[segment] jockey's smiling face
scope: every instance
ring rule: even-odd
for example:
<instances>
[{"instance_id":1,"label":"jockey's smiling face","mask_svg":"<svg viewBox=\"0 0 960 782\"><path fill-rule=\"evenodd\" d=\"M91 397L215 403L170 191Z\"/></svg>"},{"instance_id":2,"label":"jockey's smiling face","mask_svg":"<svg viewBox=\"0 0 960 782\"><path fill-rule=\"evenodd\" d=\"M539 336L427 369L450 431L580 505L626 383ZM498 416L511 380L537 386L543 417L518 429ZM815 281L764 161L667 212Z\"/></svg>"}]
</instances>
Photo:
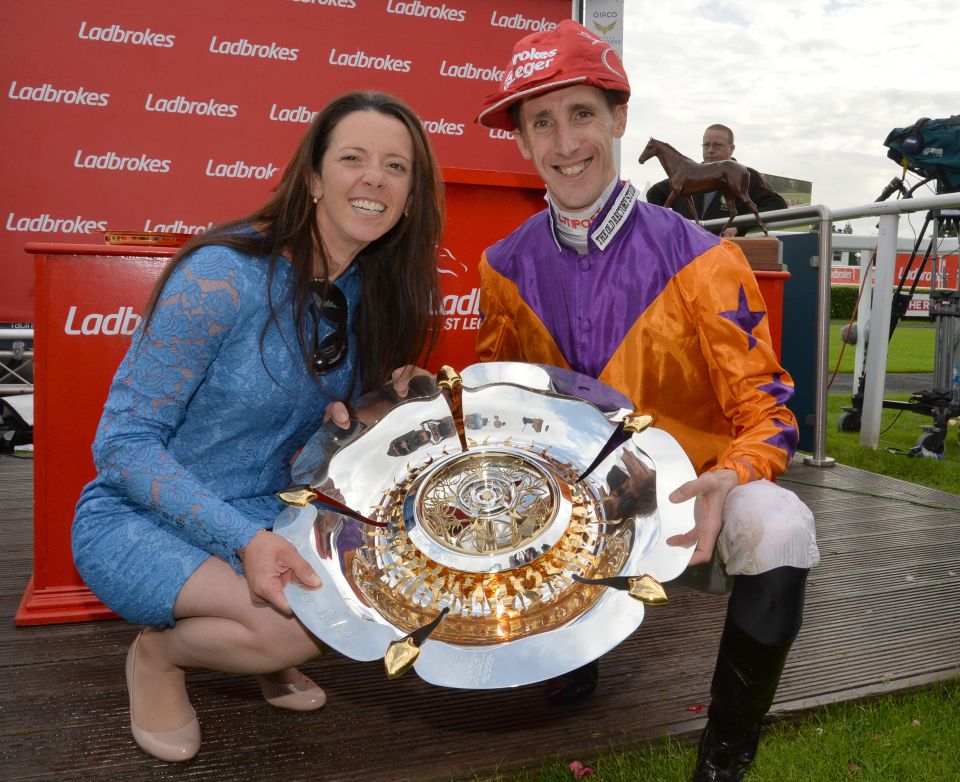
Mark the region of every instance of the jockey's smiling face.
<instances>
[{"instance_id":1,"label":"jockey's smiling face","mask_svg":"<svg viewBox=\"0 0 960 782\"><path fill-rule=\"evenodd\" d=\"M731 158L735 148L729 136L725 131L717 129L709 129L704 132L702 147L704 162L717 162Z\"/></svg>"},{"instance_id":2,"label":"jockey's smiling face","mask_svg":"<svg viewBox=\"0 0 960 782\"><path fill-rule=\"evenodd\" d=\"M621 138L625 130L627 110L625 104L611 106L604 92L592 86L577 85L552 91L523 101L518 116L518 130L515 137L523 157L532 161L553 200L560 209L571 212L581 211L594 203L617 174L613 149L613 139Z\"/></svg>"}]
</instances>

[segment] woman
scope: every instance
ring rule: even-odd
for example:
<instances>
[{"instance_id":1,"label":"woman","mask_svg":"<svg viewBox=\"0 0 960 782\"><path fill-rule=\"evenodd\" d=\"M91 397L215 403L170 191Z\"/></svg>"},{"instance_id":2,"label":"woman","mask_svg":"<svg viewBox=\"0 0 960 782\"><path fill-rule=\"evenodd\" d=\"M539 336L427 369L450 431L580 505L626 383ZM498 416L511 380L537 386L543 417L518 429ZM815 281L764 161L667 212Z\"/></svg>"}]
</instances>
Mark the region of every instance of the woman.
<instances>
[{"instance_id":1,"label":"woman","mask_svg":"<svg viewBox=\"0 0 960 782\"><path fill-rule=\"evenodd\" d=\"M344 415L340 403L393 379L399 393L405 393L406 372L394 369L415 364L431 351L438 332L439 294L435 260L442 227L442 198L437 169L419 120L408 106L381 93L350 93L321 110L292 159L273 198L254 214L218 227L191 241L172 261L150 299L144 321L114 379L93 448L99 476L82 492L72 532L75 563L86 582L104 603L130 622L148 626L132 643L126 661L132 732L141 749L165 761L186 761L200 749L200 729L185 689L184 668L201 667L256 675L266 700L282 709L309 710L324 705L324 691L294 667L318 655L321 645L291 614L282 590L291 581L320 587L320 579L289 543L269 530L281 507L274 494L290 485L290 458L328 414Z\"/></svg>"}]
</instances>

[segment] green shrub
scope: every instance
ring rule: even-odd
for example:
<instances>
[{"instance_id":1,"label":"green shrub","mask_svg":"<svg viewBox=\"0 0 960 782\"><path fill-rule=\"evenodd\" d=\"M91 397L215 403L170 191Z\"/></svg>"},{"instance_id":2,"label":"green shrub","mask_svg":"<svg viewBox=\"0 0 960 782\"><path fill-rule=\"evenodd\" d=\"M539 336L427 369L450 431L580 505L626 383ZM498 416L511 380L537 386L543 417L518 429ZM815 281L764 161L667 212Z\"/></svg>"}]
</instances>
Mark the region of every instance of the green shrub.
<instances>
[{"instance_id":1,"label":"green shrub","mask_svg":"<svg viewBox=\"0 0 960 782\"><path fill-rule=\"evenodd\" d=\"M859 291L858 286L831 286L830 319L837 320L849 321L853 313Z\"/></svg>"},{"instance_id":2,"label":"green shrub","mask_svg":"<svg viewBox=\"0 0 960 782\"><path fill-rule=\"evenodd\" d=\"M852 317L859 293L859 287L850 285L831 286L830 316L831 320L850 321ZM933 317L918 317L912 316L904 320L914 323L933 323ZM916 293L929 293L928 289L917 288ZM908 286L903 292L909 292Z\"/></svg>"}]
</instances>

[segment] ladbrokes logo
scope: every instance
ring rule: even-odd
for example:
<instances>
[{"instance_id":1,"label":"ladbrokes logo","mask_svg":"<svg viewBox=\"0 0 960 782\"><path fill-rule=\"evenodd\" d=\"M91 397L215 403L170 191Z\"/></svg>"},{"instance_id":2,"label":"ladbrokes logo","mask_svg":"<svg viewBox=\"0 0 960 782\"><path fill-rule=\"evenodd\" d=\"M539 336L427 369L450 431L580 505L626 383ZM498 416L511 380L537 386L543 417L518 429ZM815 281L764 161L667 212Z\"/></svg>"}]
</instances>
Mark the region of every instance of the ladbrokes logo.
<instances>
[{"instance_id":1,"label":"ladbrokes logo","mask_svg":"<svg viewBox=\"0 0 960 782\"><path fill-rule=\"evenodd\" d=\"M211 177L244 179L267 180L273 177L280 169L271 163L252 165L244 161L235 161L231 163L217 163L209 158L204 175Z\"/></svg>"},{"instance_id":2,"label":"ladbrokes logo","mask_svg":"<svg viewBox=\"0 0 960 782\"><path fill-rule=\"evenodd\" d=\"M17 217L14 212L9 212L6 224L7 230L15 232L48 233L62 233L75 234L101 232L105 231L107 226L107 220L93 220L85 218L81 215L68 218L55 218L46 213L34 217L26 216Z\"/></svg>"},{"instance_id":3,"label":"ladbrokes logo","mask_svg":"<svg viewBox=\"0 0 960 782\"><path fill-rule=\"evenodd\" d=\"M394 14L456 22L463 22L466 18L466 11L461 9L448 7L445 3L438 5L424 3L419 0L402 1L394 0L388 0L386 12Z\"/></svg>"},{"instance_id":4,"label":"ladbrokes logo","mask_svg":"<svg viewBox=\"0 0 960 782\"><path fill-rule=\"evenodd\" d=\"M459 78L471 80L479 80L495 82L500 82L506 75L504 70L496 67L479 67L470 62L463 64L449 64L443 59L440 68L440 75L449 78Z\"/></svg>"},{"instance_id":5,"label":"ladbrokes logo","mask_svg":"<svg viewBox=\"0 0 960 782\"><path fill-rule=\"evenodd\" d=\"M502 86L506 90L516 79L525 79L552 65L554 59L557 54L558 49L540 50L532 47L515 54L511 61L510 68L503 79Z\"/></svg>"},{"instance_id":6,"label":"ladbrokes logo","mask_svg":"<svg viewBox=\"0 0 960 782\"><path fill-rule=\"evenodd\" d=\"M361 50L350 54L344 53L337 53L337 49L331 49L328 60L330 64L339 66L383 71L404 72L410 72L412 67L412 61L399 59L390 54L376 56L372 56Z\"/></svg>"},{"instance_id":7,"label":"ladbrokes logo","mask_svg":"<svg viewBox=\"0 0 960 782\"><path fill-rule=\"evenodd\" d=\"M449 294L443 297L442 302L443 328L448 331L459 330L477 330L480 324L479 295L479 288L473 286L467 294ZM449 248L443 247L439 256L437 268L439 274L459 278L461 274L467 271L467 266L462 262L458 260Z\"/></svg>"},{"instance_id":8,"label":"ladbrokes logo","mask_svg":"<svg viewBox=\"0 0 960 782\"><path fill-rule=\"evenodd\" d=\"M111 336L120 334L125 335L132 335L143 318L129 306L123 306L117 311L109 314L99 313L91 313L84 315L78 315L78 309L77 305L72 305L68 312L64 328L64 332L69 335L95 335L99 334Z\"/></svg>"},{"instance_id":9,"label":"ladbrokes logo","mask_svg":"<svg viewBox=\"0 0 960 782\"><path fill-rule=\"evenodd\" d=\"M89 26L86 21L81 21L78 37L82 39L105 42L164 48L173 48L175 41L175 35L158 33L152 31L148 28L142 31L138 30L128 30L115 23L107 27Z\"/></svg>"},{"instance_id":10,"label":"ladbrokes logo","mask_svg":"<svg viewBox=\"0 0 960 782\"><path fill-rule=\"evenodd\" d=\"M473 287L469 293L460 295L456 294L450 294L443 297L444 330L476 330L480 327L479 288Z\"/></svg>"},{"instance_id":11,"label":"ladbrokes logo","mask_svg":"<svg viewBox=\"0 0 960 782\"><path fill-rule=\"evenodd\" d=\"M109 99L109 93L88 91L85 87L69 88L58 88L49 83L45 83L39 86L18 85L17 81L12 81L8 93L8 97L13 100L18 100L51 103L61 103L73 105L85 105L97 107L104 107L108 105Z\"/></svg>"},{"instance_id":12,"label":"ladbrokes logo","mask_svg":"<svg viewBox=\"0 0 960 782\"><path fill-rule=\"evenodd\" d=\"M356 7L356 0L293 0L293 2L306 5L314 5L326 7L335 7L348 9L352 9Z\"/></svg>"},{"instance_id":13,"label":"ladbrokes logo","mask_svg":"<svg viewBox=\"0 0 960 782\"><path fill-rule=\"evenodd\" d=\"M299 49L279 46L275 41L268 44L255 44L242 37L239 41L218 40L217 36L212 36L208 50L213 53L226 55L285 61L297 61L299 54Z\"/></svg>"},{"instance_id":14,"label":"ladbrokes logo","mask_svg":"<svg viewBox=\"0 0 960 782\"><path fill-rule=\"evenodd\" d=\"M121 155L113 151L100 154L86 154L82 149L78 149L75 156L74 167L86 169L148 173L168 173L171 169L172 161L168 159L157 159L148 157L145 153L137 157Z\"/></svg>"},{"instance_id":15,"label":"ladbrokes logo","mask_svg":"<svg viewBox=\"0 0 960 782\"><path fill-rule=\"evenodd\" d=\"M514 140L514 136L513 132L497 128L488 129L488 137L492 139L512 141Z\"/></svg>"},{"instance_id":16,"label":"ladbrokes logo","mask_svg":"<svg viewBox=\"0 0 960 782\"><path fill-rule=\"evenodd\" d=\"M437 120L422 120L422 124L427 133L436 135L455 136L462 136L464 133L464 124L449 122L444 118Z\"/></svg>"},{"instance_id":17,"label":"ladbrokes logo","mask_svg":"<svg viewBox=\"0 0 960 782\"><path fill-rule=\"evenodd\" d=\"M557 25L557 23L547 20L544 16L539 19L529 18L520 13L516 13L509 16L499 13L496 9L492 13L490 22L491 26L531 32L546 31L553 30Z\"/></svg>"},{"instance_id":18,"label":"ladbrokes logo","mask_svg":"<svg viewBox=\"0 0 960 782\"><path fill-rule=\"evenodd\" d=\"M210 229L213 225L212 221L204 225L195 225L189 224L178 218L174 222L166 224L154 223L148 218L145 222L143 230L148 231L174 233L186 233L197 234L202 233Z\"/></svg>"},{"instance_id":19,"label":"ladbrokes logo","mask_svg":"<svg viewBox=\"0 0 960 782\"><path fill-rule=\"evenodd\" d=\"M443 314L448 316L453 315L458 315L463 316L479 314L479 288L475 287L467 294L462 295L454 294L450 294L443 297Z\"/></svg>"},{"instance_id":20,"label":"ladbrokes logo","mask_svg":"<svg viewBox=\"0 0 960 782\"><path fill-rule=\"evenodd\" d=\"M191 114L199 116L236 117L238 113L238 105L219 103L212 98L205 101L191 100L181 94L171 98L156 97L150 92L146 98L145 111L179 114Z\"/></svg>"},{"instance_id":21,"label":"ladbrokes logo","mask_svg":"<svg viewBox=\"0 0 960 782\"><path fill-rule=\"evenodd\" d=\"M272 121L297 123L306 124L312 122L317 113L303 105L291 108L280 108L275 102L271 107L268 118Z\"/></svg>"},{"instance_id":22,"label":"ladbrokes logo","mask_svg":"<svg viewBox=\"0 0 960 782\"><path fill-rule=\"evenodd\" d=\"M458 279L461 273L466 272L468 267L462 262L457 259L452 251L446 247L442 247L438 257L437 270L439 275L448 275Z\"/></svg>"}]
</instances>

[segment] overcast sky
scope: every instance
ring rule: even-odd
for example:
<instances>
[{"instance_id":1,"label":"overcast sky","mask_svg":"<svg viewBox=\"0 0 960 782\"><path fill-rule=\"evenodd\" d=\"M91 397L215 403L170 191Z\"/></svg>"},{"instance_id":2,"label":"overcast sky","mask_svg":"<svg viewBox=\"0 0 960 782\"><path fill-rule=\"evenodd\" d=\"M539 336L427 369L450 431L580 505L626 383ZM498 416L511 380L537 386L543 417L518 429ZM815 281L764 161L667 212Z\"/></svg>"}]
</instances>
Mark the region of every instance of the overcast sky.
<instances>
[{"instance_id":1,"label":"overcast sky","mask_svg":"<svg viewBox=\"0 0 960 782\"><path fill-rule=\"evenodd\" d=\"M703 128L716 121L735 130L737 160L762 172L813 181L813 201L835 209L871 203L901 168L887 157L883 142L892 129L911 125L920 117L941 118L960 113L960 0L795 0L625 0L624 57L632 88L627 134L622 147L622 173L643 189L665 176L655 160L640 166L636 160L650 136L663 140L698 161ZM855 233L875 233L875 219L854 222Z\"/></svg>"}]
</instances>

